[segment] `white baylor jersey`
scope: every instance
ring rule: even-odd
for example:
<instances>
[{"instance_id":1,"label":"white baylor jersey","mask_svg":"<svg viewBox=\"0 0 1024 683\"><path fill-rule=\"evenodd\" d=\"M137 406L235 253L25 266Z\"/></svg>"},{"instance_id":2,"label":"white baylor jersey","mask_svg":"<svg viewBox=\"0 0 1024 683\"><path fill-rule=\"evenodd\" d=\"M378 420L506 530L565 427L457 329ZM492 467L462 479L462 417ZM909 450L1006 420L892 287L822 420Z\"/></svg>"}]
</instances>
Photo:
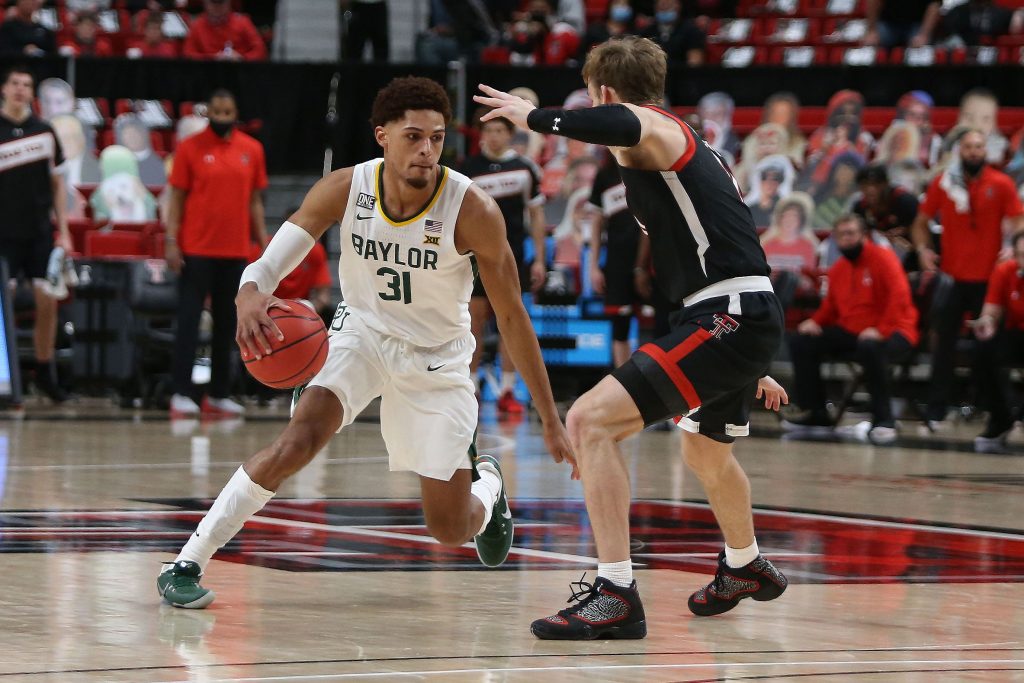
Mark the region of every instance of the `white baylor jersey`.
<instances>
[{"instance_id":1,"label":"white baylor jersey","mask_svg":"<svg viewBox=\"0 0 1024 683\"><path fill-rule=\"evenodd\" d=\"M472 180L441 165L440 180L432 197L420 212L408 220L396 221L387 216L382 199L383 158L356 165L341 230L340 287L344 302L358 320L382 334L400 338L417 346L430 347L446 343L470 333L469 303L475 272L470 256L458 253L454 241L455 227L464 196Z\"/></svg>"}]
</instances>

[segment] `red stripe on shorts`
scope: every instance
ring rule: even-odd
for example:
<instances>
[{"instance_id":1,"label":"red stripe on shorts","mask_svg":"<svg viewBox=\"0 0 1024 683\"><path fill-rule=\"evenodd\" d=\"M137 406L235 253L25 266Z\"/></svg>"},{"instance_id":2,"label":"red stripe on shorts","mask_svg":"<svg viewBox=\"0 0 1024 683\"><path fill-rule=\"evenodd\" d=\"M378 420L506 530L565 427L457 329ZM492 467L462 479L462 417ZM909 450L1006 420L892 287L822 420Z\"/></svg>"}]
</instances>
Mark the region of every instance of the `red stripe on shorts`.
<instances>
[{"instance_id":1,"label":"red stripe on shorts","mask_svg":"<svg viewBox=\"0 0 1024 683\"><path fill-rule=\"evenodd\" d=\"M701 406L701 400L692 384L683 372L678 366L679 361L713 336L706 329L700 328L670 351L666 352L654 344L648 343L637 349L653 359L664 371L675 385L691 409Z\"/></svg>"}]
</instances>

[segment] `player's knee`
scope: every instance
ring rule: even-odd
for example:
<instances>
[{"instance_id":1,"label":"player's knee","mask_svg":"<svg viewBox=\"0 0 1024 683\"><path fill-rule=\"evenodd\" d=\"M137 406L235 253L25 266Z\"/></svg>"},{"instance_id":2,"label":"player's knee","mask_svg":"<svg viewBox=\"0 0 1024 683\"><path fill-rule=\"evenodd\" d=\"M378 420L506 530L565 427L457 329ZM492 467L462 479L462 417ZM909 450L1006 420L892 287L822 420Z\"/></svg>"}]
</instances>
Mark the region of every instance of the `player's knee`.
<instances>
[{"instance_id":1,"label":"player's knee","mask_svg":"<svg viewBox=\"0 0 1024 683\"><path fill-rule=\"evenodd\" d=\"M720 475L729 465L729 452L727 448L700 435L688 433L684 433L682 438L683 442L683 456L684 462L697 476L704 483L717 479Z\"/></svg>"},{"instance_id":2,"label":"player's knee","mask_svg":"<svg viewBox=\"0 0 1024 683\"><path fill-rule=\"evenodd\" d=\"M315 433L310 429L300 426L293 425L286 430L272 446L272 456L287 469L302 467L314 457L318 449L318 445Z\"/></svg>"},{"instance_id":3,"label":"player's knee","mask_svg":"<svg viewBox=\"0 0 1024 683\"><path fill-rule=\"evenodd\" d=\"M566 416L566 425L570 440L578 456L588 443L601 439L607 435L607 429L600 411L600 407L584 397L573 404Z\"/></svg>"},{"instance_id":4,"label":"player's knee","mask_svg":"<svg viewBox=\"0 0 1024 683\"><path fill-rule=\"evenodd\" d=\"M462 545L467 541L465 529L459 525L453 524L451 520L445 519L433 519L427 518L427 527L429 532L433 538L446 547L457 547Z\"/></svg>"}]
</instances>

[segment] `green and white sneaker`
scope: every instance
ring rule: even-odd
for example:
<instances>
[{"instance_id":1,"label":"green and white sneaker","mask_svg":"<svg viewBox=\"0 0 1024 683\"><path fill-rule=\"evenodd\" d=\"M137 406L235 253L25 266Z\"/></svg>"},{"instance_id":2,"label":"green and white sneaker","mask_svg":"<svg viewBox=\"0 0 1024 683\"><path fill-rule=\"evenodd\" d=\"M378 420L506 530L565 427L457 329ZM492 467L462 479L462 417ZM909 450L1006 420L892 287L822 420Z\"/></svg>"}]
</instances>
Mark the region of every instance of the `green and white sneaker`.
<instances>
[{"instance_id":1,"label":"green and white sneaker","mask_svg":"<svg viewBox=\"0 0 1024 683\"><path fill-rule=\"evenodd\" d=\"M513 541L514 531L514 525L499 464L496 458L491 455L482 454L476 457L475 464L478 470L482 469L492 471L502 482L501 490L492 510L491 518L484 530L475 537L476 551L481 562L488 567L498 567L505 561L509 553Z\"/></svg>"},{"instance_id":2,"label":"green and white sneaker","mask_svg":"<svg viewBox=\"0 0 1024 683\"><path fill-rule=\"evenodd\" d=\"M203 609L213 602L215 595L211 590L201 587L198 582L202 576L201 568L197 563L189 561L181 561L169 564L157 577L157 585L160 596L167 602L176 607L190 609Z\"/></svg>"}]
</instances>

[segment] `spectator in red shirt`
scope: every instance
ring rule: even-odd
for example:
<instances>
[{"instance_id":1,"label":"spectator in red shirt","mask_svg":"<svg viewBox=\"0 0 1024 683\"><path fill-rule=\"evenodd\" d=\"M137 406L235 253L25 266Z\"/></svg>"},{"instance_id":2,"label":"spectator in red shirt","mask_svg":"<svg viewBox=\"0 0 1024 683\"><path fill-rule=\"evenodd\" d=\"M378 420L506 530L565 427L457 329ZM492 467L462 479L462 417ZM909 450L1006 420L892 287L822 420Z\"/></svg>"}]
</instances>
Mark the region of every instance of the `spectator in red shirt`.
<instances>
[{"instance_id":1,"label":"spectator in red shirt","mask_svg":"<svg viewBox=\"0 0 1024 683\"><path fill-rule=\"evenodd\" d=\"M863 218L854 214L847 214L838 219L833 229L833 236L843 256L828 270L828 294L817 312L798 326L798 334L790 338L790 354L794 366L796 402L808 413L784 424L790 428L833 428L833 423L825 407L825 393L820 371L823 353L850 354L863 368L866 385L871 396L872 420L868 435L876 443L891 443L897 435L890 403L889 365L907 355L918 342L918 313L912 302L908 280L894 252L869 240Z\"/></svg>"},{"instance_id":2,"label":"spectator in red shirt","mask_svg":"<svg viewBox=\"0 0 1024 683\"><path fill-rule=\"evenodd\" d=\"M1000 263L995 269L989 282L981 313L972 326L979 343L975 373L980 385L987 387L989 418L986 430L973 441L977 452L1000 452L1004 450L1007 436L1014 426L1014 416L1011 408L1015 403L1007 369L1011 363L1024 363L1024 230L1014 234L1012 241L1014 258Z\"/></svg>"},{"instance_id":3,"label":"spectator in red shirt","mask_svg":"<svg viewBox=\"0 0 1024 683\"><path fill-rule=\"evenodd\" d=\"M192 22L189 33L184 44L184 57L196 59L215 59L235 61L250 60L264 60L267 56L266 47L255 26L247 15L231 11L229 0L204 0L205 11Z\"/></svg>"},{"instance_id":4,"label":"spectator in red shirt","mask_svg":"<svg viewBox=\"0 0 1024 683\"><path fill-rule=\"evenodd\" d=\"M941 269L955 280L949 300L936 324L937 339L933 355L930 400L926 417L930 430L946 417L953 378L955 344L960 335L965 314L973 318L980 313L987 284L1001 251L1005 235L1024 226L1024 211L1014 183L1009 176L985 164L986 138L979 130L968 130L960 139L960 158L931 183L912 227L912 235L921 266L925 270ZM927 222L938 215L943 227L940 258L934 250Z\"/></svg>"},{"instance_id":5,"label":"spectator in red shirt","mask_svg":"<svg viewBox=\"0 0 1024 683\"><path fill-rule=\"evenodd\" d=\"M163 32L163 12L151 12L147 16L143 26L142 37L138 39L133 40L125 55L130 58L154 58L173 59L179 57L179 49L176 42L167 38Z\"/></svg>"},{"instance_id":6,"label":"spectator in red shirt","mask_svg":"<svg viewBox=\"0 0 1024 683\"><path fill-rule=\"evenodd\" d=\"M179 285L180 297L173 363L174 394L171 403L171 416L195 415L201 410L193 399L191 377L198 337L199 320L206 297L210 296L213 327L211 362L212 374L204 409L214 413L236 415L243 413L243 407L228 398L236 322L235 297L242 272L248 262L250 242L254 240L264 249L267 241L261 192L268 185L262 144L236 129L238 113L234 95L221 89L211 96L208 107L209 127L178 145L169 182L172 188L166 223L167 230L165 256L169 267L180 276Z\"/></svg>"},{"instance_id":7,"label":"spectator in red shirt","mask_svg":"<svg viewBox=\"0 0 1024 683\"><path fill-rule=\"evenodd\" d=\"M58 52L64 56L89 57L115 57L115 52L110 41L106 37L99 35L100 28L97 13L87 11L81 13L76 17L72 35L60 41Z\"/></svg>"}]
</instances>

